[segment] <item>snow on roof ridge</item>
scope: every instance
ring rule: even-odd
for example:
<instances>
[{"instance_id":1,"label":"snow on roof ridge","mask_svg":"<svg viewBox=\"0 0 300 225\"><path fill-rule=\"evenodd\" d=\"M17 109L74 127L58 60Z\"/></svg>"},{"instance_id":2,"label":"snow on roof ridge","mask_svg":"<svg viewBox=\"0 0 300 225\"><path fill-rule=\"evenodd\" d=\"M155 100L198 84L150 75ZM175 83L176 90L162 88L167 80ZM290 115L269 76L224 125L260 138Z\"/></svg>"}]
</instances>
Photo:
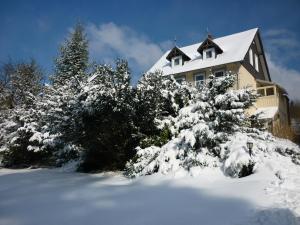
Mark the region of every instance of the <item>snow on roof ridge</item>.
<instances>
[{"instance_id":1,"label":"snow on roof ridge","mask_svg":"<svg viewBox=\"0 0 300 225\"><path fill-rule=\"evenodd\" d=\"M254 28L247 30L231 34L215 38L212 39L213 42L214 40L214 42L219 39L227 38L233 36L234 36L248 32L253 31L253 33L255 29L255 33L260 29L257 27L255 28ZM179 49L183 51L182 49L185 48L191 47L195 45L199 46L201 45L203 41L201 42L199 42L192 44L180 47L177 46ZM165 52L168 52L172 50L173 49L170 49Z\"/></svg>"},{"instance_id":2,"label":"snow on roof ridge","mask_svg":"<svg viewBox=\"0 0 300 225\"><path fill-rule=\"evenodd\" d=\"M223 51L223 53L218 55L214 60L202 60L199 53L196 51L202 42L197 43L190 45L184 46L179 49L192 59L184 64L184 65L172 68L169 61L167 61L166 56L171 50L166 51L158 61L152 66L148 72L153 72L157 70L162 70L163 74L165 75L182 73L194 70L196 70L224 64L241 61L243 60L256 34L259 29L257 28L252 29L228 35L213 39L213 40Z\"/></svg>"}]
</instances>

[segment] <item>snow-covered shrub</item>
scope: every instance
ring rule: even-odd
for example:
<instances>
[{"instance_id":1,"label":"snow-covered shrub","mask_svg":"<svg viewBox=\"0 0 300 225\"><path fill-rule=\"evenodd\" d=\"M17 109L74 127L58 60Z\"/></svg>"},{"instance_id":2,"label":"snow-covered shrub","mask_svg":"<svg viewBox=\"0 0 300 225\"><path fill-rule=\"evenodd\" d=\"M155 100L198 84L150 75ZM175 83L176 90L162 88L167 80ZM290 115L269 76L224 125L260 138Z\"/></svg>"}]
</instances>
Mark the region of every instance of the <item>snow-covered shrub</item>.
<instances>
[{"instance_id":1,"label":"snow-covered shrub","mask_svg":"<svg viewBox=\"0 0 300 225\"><path fill-rule=\"evenodd\" d=\"M13 109L3 113L6 115L3 123L0 123L1 134L1 151L3 155L2 164L8 167L14 167L27 166L35 164L44 163L49 159L49 152L45 151L41 151L37 146L41 141L40 132L38 132L39 126L38 121L36 118L35 111L33 108L27 109L17 107Z\"/></svg>"},{"instance_id":2,"label":"snow-covered shrub","mask_svg":"<svg viewBox=\"0 0 300 225\"><path fill-rule=\"evenodd\" d=\"M161 71L156 71L156 72L144 74L138 83L136 88L135 109L135 115L134 122L138 128L142 139L141 146L149 146L153 145L160 146L168 141L172 136L172 130L170 130L174 119L178 114L180 109L188 104L192 98L196 90L189 85L177 83L173 77L169 76L164 76Z\"/></svg>"},{"instance_id":3,"label":"snow-covered shrub","mask_svg":"<svg viewBox=\"0 0 300 225\"><path fill-rule=\"evenodd\" d=\"M272 158L272 160L281 156L288 157L293 162L297 165L297 160L295 160L300 154L300 150L299 146L295 144L288 140L284 139L277 138L266 132L253 133L237 132L230 136L228 141L221 145L221 158L224 163L223 165L223 169L226 174L233 177L241 177L246 168L251 168L255 172L259 167L267 159ZM247 146L247 142L253 142L253 147L251 157Z\"/></svg>"},{"instance_id":4,"label":"snow-covered shrub","mask_svg":"<svg viewBox=\"0 0 300 225\"><path fill-rule=\"evenodd\" d=\"M195 96L191 104L181 109L177 117L173 119L174 123L172 130L178 135L160 148L152 146L144 149L137 147L137 154L134 160L130 161L127 165L127 173L131 176L136 176L150 174L157 172L166 173L175 172L182 169L188 171L193 167L210 166L217 166L225 162L225 171L229 176L241 175L241 171L254 164L248 157L244 157L242 145L235 150L229 148L230 155L225 154L223 144L231 140L233 135L237 132L250 132L254 133L260 131L245 126L247 119L243 111L254 103L256 96L251 89L235 90L231 89L235 81L235 76L229 73L225 76L217 79L211 76L209 81L199 89L199 91ZM228 162L233 158L239 160L231 160L237 163L233 165ZM228 159L227 164L225 161L226 156Z\"/></svg>"}]
</instances>

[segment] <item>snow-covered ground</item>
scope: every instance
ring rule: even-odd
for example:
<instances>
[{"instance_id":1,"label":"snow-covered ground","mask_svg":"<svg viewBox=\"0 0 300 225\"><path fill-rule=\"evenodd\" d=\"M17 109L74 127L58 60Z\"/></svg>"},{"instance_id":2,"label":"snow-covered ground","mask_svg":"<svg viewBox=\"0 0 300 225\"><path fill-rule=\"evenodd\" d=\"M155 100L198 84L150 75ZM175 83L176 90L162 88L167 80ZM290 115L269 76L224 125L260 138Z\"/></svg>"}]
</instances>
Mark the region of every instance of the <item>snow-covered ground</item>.
<instances>
[{"instance_id":1,"label":"snow-covered ground","mask_svg":"<svg viewBox=\"0 0 300 225\"><path fill-rule=\"evenodd\" d=\"M203 170L197 177L174 177L158 175L153 175L130 180L119 174L108 173L102 174L83 174L52 169L18 170L0 169L0 225L6 225L75 225L79 224L98 225L146 225L155 224L174 225L178 224L233 225L257 224L270 225L289 225L300 224L300 169L296 167L283 168L280 173L274 174L274 168L267 166L254 175L239 179L225 177L220 170L208 168Z\"/></svg>"}]
</instances>

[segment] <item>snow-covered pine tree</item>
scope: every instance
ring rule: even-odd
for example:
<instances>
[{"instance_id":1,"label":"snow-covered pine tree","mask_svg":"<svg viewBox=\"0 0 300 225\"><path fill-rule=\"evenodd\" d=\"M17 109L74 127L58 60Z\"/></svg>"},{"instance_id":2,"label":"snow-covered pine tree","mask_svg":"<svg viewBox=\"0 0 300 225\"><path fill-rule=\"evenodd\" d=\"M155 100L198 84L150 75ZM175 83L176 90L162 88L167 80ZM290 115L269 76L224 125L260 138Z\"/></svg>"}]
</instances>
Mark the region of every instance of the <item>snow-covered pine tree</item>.
<instances>
[{"instance_id":1,"label":"snow-covered pine tree","mask_svg":"<svg viewBox=\"0 0 300 225\"><path fill-rule=\"evenodd\" d=\"M86 79L86 71L88 67L88 43L84 29L84 28L79 22L75 27L73 32L71 32L70 36L60 48L59 56L55 61L55 72L52 79L54 85L65 85L69 82L71 87L76 89L80 84L80 83Z\"/></svg>"},{"instance_id":2,"label":"snow-covered pine tree","mask_svg":"<svg viewBox=\"0 0 300 225\"><path fill-rule=\"evenodd\" d=\"M19 147L17 148L14 146L22 146L22 152L30 154L34 152L40 153L49 152L50 149L55 151L51 152L60 161L65 161L78 156L78 147L73 144L73 138L75 135L71 130L77 124L74 117L77 105L78 95L82 90L87 80L86 72L88 64L88 49L86 37L82 26L79 23L71 34L69 38L61 48L60 54L56 61L55 73L53 77L53 86L47 86L42 95L37 98L29 94L20 93L22 97L26 96L26 99L31 98L31 105L23 113L22 120L17 121L20 125L15 133L14 141L7 145L8 149L18 149L15 151L10 151L14 154L7 154L7 162L12 161L17 152L21 152ZM30 81L25 80L27 85ZM19 79L11 79L14 81ZM22 141L22 145L18 144ZM24 110L24 107L19 110ZM14 118L21 118L17 116Z\"/></svg>"},{"instance_id":3,"label":"snow-covered pine tree","mask_svg":"<svg viewBox=\"0 0 300 225\"><path fill-rule=\"evenodd\" d=\"M34 97L41 93L42 89L43 72L34 59L31 59L30 62L22 62L18 63L8 62L3 65L0 70L0 109L12 108L17 106L30 107L33 101Z\"/></svg>"},{"instance_id":4,"label":"snow-covered pine tree","mask_svg":"<svg viewBox=\"0 0 300 225\"><path fill-rule=\"evenodd\" d=\"M222 143L228 142L228 137L234 133L240 131L250 131L250 128L244 129L246 118L244 113L246 108L252 105L257 95L251 89L233 90L232 88L235 82L235 76L229 73L225 76L217 79L211 76L207 83L200 88L198 94L196 94L191 104L183 108L179 111L179 115L175 118L173 128L178 135L161 147L153 146L146 148L137 148L137 155L135 160L127 163L127 173L132 176L146 175L158 172L164 173L175 172L179 170L189 171L191 168L199 166L215 166L225 157L222 151Z\"/></svg>"},{"instance_id":5,"label":"snow-covered pine tree","mask_svg":"<svg viewBox=\"0 0 300 225\"><path fill-rule=\"evenodd\" d=\"M45 115L40 117L40 133L41 141L36 147L41 150L54 149L53 153L57 159L58 165L69 160L80 157L79 156L80 147L74 144L77 137L76 128L80 123L75 116L77 115L77 111L81 110L79 102L80 100L81 93L86 85L88 76L87 74L88 62L88 42L82 25L78 23L70 34L69 37L60 48L60 52L58 57L55 61L55 72L51 79L53 81L53 85L48 85L40 101L36 104L37 108L37 114L43 114Z\"/></svg>"},{"instance_id":6,"label":"snow-covered pine tree","mask_svg":"<svg viewBox=\"0 0 300 225\"><path fill-rule=\"evenodd\" d=\"M90 80L79 98L81 98L81 109L76 116L77 121L80 125L72 131L79 134L76 140L76 144L82 147L82 162L80 166L80 170L86 171L104 169L123 169L127 160L131 158L134 154L134 149L137 144L136 129L133 122L134 111L133 104L133 91L130 82L130 73L127 62L122 60L117 60L115 68L108 65L98 65L92 75Z\"/></svg>"},{"instance_id":7,"label":"snow-covered pine tree","mask_svg":"<svg viewBox=\"0 0 300 225\"><path fill-rule=\"evenodd\" d=\"M1 81L5 90L4 102L1 112L0 129L0 148L3 155L4 153L4 164L14 166L22 164L24 165L31 161L35 161L35 154L30 154L27 150L29 139L33 134L37 123L33 123L29 130L27 121L33 121L34 116L33 114L36 100L42 92L43 87L42 82L43 75L41 70L34 60L32 60L28 63L24 62L16 63L9 62L3 66L1 76Z\"/></svg>"}]
</instances>

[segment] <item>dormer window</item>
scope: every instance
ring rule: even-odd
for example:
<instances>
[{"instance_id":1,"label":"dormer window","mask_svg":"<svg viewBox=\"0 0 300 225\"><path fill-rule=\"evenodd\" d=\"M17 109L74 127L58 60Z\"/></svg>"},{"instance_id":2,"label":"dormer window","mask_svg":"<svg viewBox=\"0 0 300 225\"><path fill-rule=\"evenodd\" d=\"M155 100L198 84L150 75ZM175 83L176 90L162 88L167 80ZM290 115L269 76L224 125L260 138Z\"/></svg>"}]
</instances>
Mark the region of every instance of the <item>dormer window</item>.
<instances>
[{"instance_id":1,"label":"dormer window","mask_svg":"<svg viewBox=\"0 0 300 225\"><path fill-rule=\"evenodd\" d=\"M190 60L192 59L188 56L176 46L169 52L169 53L166 58L167 60L171 62L171 66L173 67L183 65L184 63L185 62Z\"/></svg>"},{"instance_id":2,"label":"dormer window","mask_svg":"<svg viewBox=\"0 0 300 225\"><path fill-rule=\"evenodd\" d=\"M212 51L206 51L205 54L206 54L206 58L212 58Z\"/></svg>"},{"instance_id":3,"label":"dormer window","mask_svg":"<svg viewBox=\"0 0 300 225\"><path fill-rule=\"evenodd\" d=\"M215 58L215 48L211 48L203 50L203 59L208 59Z\"/></svg>"},{"instance_id":4,"label":"dormer window","mask_svg":"<svg viewBox=\"0 0 300 225\"><path fill-rule=\"evenodd\" d=\"M203 60L210 59L215 59L218 54L222 54L223 52L223 50L213 41L211 36L208 36L206 40L202 42L202 43L197 50L202 56Z\"/></svg>"},{"instance_id":5,"label":"dormer window","mask_svg":"<svg viewBox=\"0 0 300 225\"><path fill-rule=\"evenodd\" d=\"M182 65L182 56L176 56L178 57L173 57L172 60L172 67L173 67L177 66Z\"/></svg>"}]
</instances>

